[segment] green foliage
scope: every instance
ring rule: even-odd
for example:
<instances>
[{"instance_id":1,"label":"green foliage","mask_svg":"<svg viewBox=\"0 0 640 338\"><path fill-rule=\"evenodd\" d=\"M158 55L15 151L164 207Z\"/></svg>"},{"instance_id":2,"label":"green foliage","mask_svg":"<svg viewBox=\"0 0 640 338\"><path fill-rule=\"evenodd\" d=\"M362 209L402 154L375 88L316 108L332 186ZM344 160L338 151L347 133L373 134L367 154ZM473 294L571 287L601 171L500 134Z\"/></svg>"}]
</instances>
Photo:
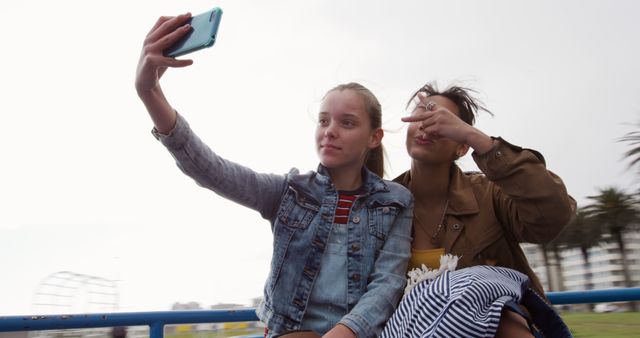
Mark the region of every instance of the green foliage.
<instances>
[{"instance_id":1,"label":"green foliage","mask_svg":"<svg viewBox=\"0 0 640 338\"><path fill-rule=\"evenodd\" d=\"M584 208L592 219L607 229L609 233L616 234L629 229L634 229L638 227L639 212L636 206L637 201L633 196L613 187L601 189L598 195L588 197L593 203Z\"/></svg>"},{"instance_id":2,"label":"green foliage","mask_svg":"<svg viewBox=\"0 0 640 338\"><path fill-rule=\"evenodd\" d=\"M628 151L624 153L624 158L629 160L629 168L637 166L640 164L640 131L634 131L626 134L621 138L617 141L625 142L629 144L631 148ZM636 125L640 127L640 124Z\"/></svg>"},{"instance_id":3,"label":"green foliage","mask_svg":"<svg viewBox=\"0 0 640 338\"><path fill-rule=\"evenodd\" d=\"M255 329L251 330L241 329L236 330L231 329L227 330L223 330L216 332L190 332L180 333L166 334L165 337L170 338L221 338L225 337L246 336L257 336L263 334L263 329Z\"/></svg>"},{"instance_id":4,"label":"green foliage","mask_svg":"<svg viewBox=\"0 0 640 338\"><path fill-rule=\"evenodd\" d=\"M628 312L624 313L568 313L561 316L576 338L611 338L634 337L640 337L640 312Z\"/></svg>"},{"instance_id":5,"label":"green foliage","mask_svg":"<svg viewBox=\"0 0 640 338\"><path fill-rule=\"evenodd\" d=\"M602 242L604 238L604 229L598 225L588 212L583 208L579 208L575 217L563 230L558 237L553 240L551 244L559 247L568 249L577 248L583 248L588 249Z\"/></svg>"}]
</instances>

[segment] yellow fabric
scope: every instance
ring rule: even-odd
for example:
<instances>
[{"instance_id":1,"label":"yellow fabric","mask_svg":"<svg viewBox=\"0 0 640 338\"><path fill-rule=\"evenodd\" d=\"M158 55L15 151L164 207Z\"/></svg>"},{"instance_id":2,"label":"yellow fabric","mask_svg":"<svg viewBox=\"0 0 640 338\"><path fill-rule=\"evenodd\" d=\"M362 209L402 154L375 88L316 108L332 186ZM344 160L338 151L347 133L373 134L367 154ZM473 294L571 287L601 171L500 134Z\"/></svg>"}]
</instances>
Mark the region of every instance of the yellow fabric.
<instances>
[{"instance_id":1,"label":"yellow fabric","mask_svg":"<svg viewBox=\"0 0 640 338\"><path fill-rule=\"evenodd\" d=\"M425 250L413 249L412 247L412 253L409 264L409 270L420 268L424 264L427 268L434 269L438 269L440 266L440 258L444 253L444 248L429 249Z\"/></svg>"}]
</instances>

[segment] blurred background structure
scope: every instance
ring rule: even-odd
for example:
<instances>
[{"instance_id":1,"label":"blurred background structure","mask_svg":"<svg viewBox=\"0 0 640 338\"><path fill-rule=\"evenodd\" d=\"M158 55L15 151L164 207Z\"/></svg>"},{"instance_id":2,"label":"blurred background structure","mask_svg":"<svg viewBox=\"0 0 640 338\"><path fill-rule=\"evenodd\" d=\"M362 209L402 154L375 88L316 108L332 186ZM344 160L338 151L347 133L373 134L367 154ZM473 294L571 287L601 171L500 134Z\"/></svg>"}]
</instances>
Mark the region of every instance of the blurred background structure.
<instances>
[{"instance_id":1,"label":"blurred background structure","mask_svg":"<svg viewBox=\"0 0 640 338\"><path fill-rule=\"evenodd\" d=\"M49 314L78 313L114 312L119 310L119 296L117 282L106 278L67 271L61 271L50 274L41 281L34 293L34 300L32 306L32 313Z\"/></svg>"}]
</instances>

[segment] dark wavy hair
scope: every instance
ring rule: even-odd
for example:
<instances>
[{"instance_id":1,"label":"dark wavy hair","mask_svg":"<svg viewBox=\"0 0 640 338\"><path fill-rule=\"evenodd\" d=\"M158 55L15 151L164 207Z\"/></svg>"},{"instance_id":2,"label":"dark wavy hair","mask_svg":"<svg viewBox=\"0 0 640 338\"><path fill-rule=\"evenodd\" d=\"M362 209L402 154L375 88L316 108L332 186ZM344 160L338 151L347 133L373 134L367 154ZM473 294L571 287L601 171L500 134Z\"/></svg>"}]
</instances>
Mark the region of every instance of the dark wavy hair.
<instances>
[{"instance_id":1,"label":"dark wavy hair","mask_svg":"<svg viewBox=\"0 0 640 338\"><path fill-rule=\"evenodd\" d=\"M449 86L443 91L439 91L435 83L427 83L419 89L412 95L407 104L407 108L419 93L425 93L427 97L436 96L442 96L452 101L458 108L460 118L469 125L475 125L475 118L479 111L484 111L493 116L493 113L484 107L483 103L473 96L472 93L477 95L477 91L469 88L457 86Z\"/></svg>"}]
</instances>

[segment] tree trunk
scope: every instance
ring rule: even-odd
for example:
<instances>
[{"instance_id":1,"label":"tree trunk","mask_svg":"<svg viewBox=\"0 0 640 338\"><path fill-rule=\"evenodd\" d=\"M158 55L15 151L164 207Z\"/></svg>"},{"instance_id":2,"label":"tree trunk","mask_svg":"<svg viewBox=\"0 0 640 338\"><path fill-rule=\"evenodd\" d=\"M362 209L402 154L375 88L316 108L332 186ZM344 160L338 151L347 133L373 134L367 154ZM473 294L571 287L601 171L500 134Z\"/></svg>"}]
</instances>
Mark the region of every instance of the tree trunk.
<instances>
[{"instance_id":1,"label":"tree trunk","mask_svg":"<svg viewBox=\"0 0 640 338\"><path fill-rule=\"evenodd\" d=\"M564 276L562 273L561 261L562 262L560 255L560 251L557 245L553 245L553 254L555 262L555 266L558 278L558 291L565 291L564 280Z\"/></svg>"},{"instance_id":2,"label":"tree trunk","mask_svg":"<svg viewBox=\"0 0 640 338\"><path fill-rule=\"evenodd\" d=\"M625 285L626 288L634 287L630 276L629 269L625 247L624 240L622 235L622 231L617 230L613 233L619 249L620 253L623 270ZM638 311L638 307L637 302L629 302L632 311Z\"/></svg>"},{"instance_id":3,"label":"tree trunk","mask_svg":"<svg viewBox=\"0 0 640 338\"><path fill-rule=\"evenodd\" d=\"M585 289L588 290L592 290L593 288L592 273L590 263L588 248L585 246L581 246L580 249L582 254L584 266L585 274ZM592 312L594 308L594 304L586 304L587 306L588 311Z\"/></svg>"},{"instance_id":4,"label":"tree trunk","mask_svg":"<svg viewBox=\"0 0 640 338\"><path fill-rule=\"evenodd\" d=\"M545 269L547 278L547 282L548 290L551 291L555 291L552 274L551 263L550 263L547 251L547 246L546 244L542 244L538 246L542 252Z\"/></svg>"}]
</instances>

